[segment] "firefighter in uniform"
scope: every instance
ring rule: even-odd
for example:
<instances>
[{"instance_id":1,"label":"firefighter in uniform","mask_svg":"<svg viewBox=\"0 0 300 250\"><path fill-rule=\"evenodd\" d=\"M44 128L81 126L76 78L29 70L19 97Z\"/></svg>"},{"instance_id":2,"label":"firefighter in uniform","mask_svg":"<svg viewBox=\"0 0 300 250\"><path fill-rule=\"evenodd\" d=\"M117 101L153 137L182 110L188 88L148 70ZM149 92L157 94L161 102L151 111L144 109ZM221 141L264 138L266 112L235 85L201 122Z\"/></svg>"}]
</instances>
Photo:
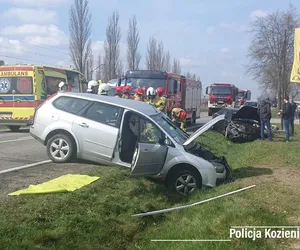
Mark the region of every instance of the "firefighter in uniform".
<instances>
[{"instance_id":1,"label":"firefighter in uniform","mask_svg":"<svg viewBox=\"0 0 300 250\"><path fill-rule=\"evenodd\" d=\"M158 142L159 137L156 135L155 130L152 124L145 121L146 120L141 119L136 115L133 114L130 119L129 122L129 126L131 130L135 136L138 136L139 132L139 128L141 131L140 133L141 141L146 142Z\"/></svg>"},{"instance_id":2,"label":"firefighter in uniform","mask_svg":"<svg viewBox=\"0 0 300 250\"><path fill-rule=\"evenodd\" d=\"M147 94L147 88L148 87L144 86L142 87L143 91L142 101L145 102L147 101L146 92Z\"/></svg>"},{"instance_id":3,"label":"firefighter in uniform","mask_svg":"<svg viewBox=\"0 0 300 250\"><path fill-rule=\"evenodd\" d=\"M58 86L58 91L64 91L62 92L67 91L68 91L68 84L63 81L59 83Z\"/></svg>"},{"instance_id":4,"label":"firefighter in uniform","mask_svg":"<svg viewBox=\"0 0 300 250\"><path fill-rule=\"evenodd\" d=\"M107 84L102 83L99 88L98 93L100 95L104 95L108 96L109 90L110 90L110 86Z\"/></svg>"},{"instance_id":5,"label":"firefighter in uniform","mask_svg":"<svg viewBox=\"0 0 300 250\"><path fill-rule=\"evenodd\" d=\"M156 92L154 88L153 87L149 87L147 90L146 94L147 98L147 101L146 102L154 106L155 106L156 99L155 101L156 96Z\"/></svg>"},{"instance_id":6,"label":"firefighter in uniform","mask_svg":"<svg viewBox=\"0 0 300 250\"><path fill-rule=\"evenodd\" d=\"M116 88L116 93L115 97L122 98L123 92L123 86L119 86L117 87Z\"/></svg>"},{"instance_id":7,"label":"firefighter in uniform","mask_svg":"<svg viewBox=\"0 0 300 250\"><path fill-rule=\"evenodd\" d=\"M143 101L143 96L144 92L142 88L137 88L135 92L134 99L135 100L139 101Z\"/></svg>"},{"instance_id":8,"label":"firefighter in uniform","mask_svg":"<svg viewBox=\"0 0 300 250\"><path fill-rule=\"evenodd\" d=\"M179 108L173 108L171 114L172 112L172 120L176 125L180 124L180 128L183 130L185 130L186 124L186 118L187 114L186 113L183 109Z\"/></svg>"},{"instance_id":9,"label":"firefighter in uniform","mask_svg":"<svg viewBox=\"0 0 300 250\"><path fill-rule=\"evenodd\" d=\"M97 81L93 80L89 81L88 84L87 93L97 94L98 92L99 85L98 85Z\"/></svg>"},{"instance_id":10,"label":"firefighter in uniform","mask_svg":"<svg viewBox=\"0 0 300 250\"><path fill-rule=\"evenodd\" d=\"M164 97L164 88L160 87L156 89L156 96L155 101L156 99L155 106L156 108L162 112L167 113L167 99L168 98Z\"/></svg>"},{"instance_id":11,"label":"firefighter in uniform","mask_svg":"<svg viewBox=\"0 0 300 250\"><path fill-rule=\"evenodd\" d=\"M124 86L122 98L126 99L130 99L130 96L132 88L131 86L127 85L128 86Z\"/></svg>"}]
</instances>

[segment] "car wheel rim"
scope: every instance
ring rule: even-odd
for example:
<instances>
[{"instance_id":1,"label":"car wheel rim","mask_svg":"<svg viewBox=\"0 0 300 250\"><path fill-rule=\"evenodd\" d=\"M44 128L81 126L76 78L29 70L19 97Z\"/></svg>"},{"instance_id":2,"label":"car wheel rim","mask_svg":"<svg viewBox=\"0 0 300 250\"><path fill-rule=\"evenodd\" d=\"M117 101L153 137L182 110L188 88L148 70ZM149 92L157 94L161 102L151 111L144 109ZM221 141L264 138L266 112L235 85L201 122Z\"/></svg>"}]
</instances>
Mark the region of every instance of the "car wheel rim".
<instances>
[{"instance_id":1,"label":"car wheel rim","mask_svg":"<svg viewBox=\"0 0 300 250\"><path fill-rule=\"evenodd\" d=\"M57 159L58 160L63 160L68 157L70 151L68 142L65 140L61 138L58 138L53 141L50 146L50 152L53 158Z\"/></svg>"},{"instance_id":2,"label":"car wheel rim","mask_svg":"<svg viewBox=\"0 0 300 250\"><path fill-rule=\"evenodd\" d=\"M175 183L175 187L177 192L185 196L193 192L195 189L197 185L196 183L196 179L191 175L190 174L186 174L184 175L180 175L182 176L178 177Z\"/></svg>"}]
</instances>

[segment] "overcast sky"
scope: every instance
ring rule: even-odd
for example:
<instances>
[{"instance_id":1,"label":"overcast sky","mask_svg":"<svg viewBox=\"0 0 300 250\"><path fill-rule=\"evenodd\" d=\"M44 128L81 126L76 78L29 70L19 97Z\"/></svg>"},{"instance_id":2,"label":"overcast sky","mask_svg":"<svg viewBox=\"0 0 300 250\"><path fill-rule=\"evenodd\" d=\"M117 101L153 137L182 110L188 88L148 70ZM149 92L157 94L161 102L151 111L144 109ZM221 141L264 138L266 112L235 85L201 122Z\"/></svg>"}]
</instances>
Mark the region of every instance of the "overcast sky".
<instances>
[{"instance_id":1,"label":"overcast sky","mask_svg":"<svg viewBox=\"0 0 300 250\"><path fill-rule=\"evenodd\" d=\"M93 51L95 58L99 53L103 56L103 42L105 38L105 31L108 18L114 10L118 10L120 17L120 24L122 36L121 57L126 67L126 37L129 19L132 15L136 15L141 36L139 49L142 55L141 67L145 68L145 55L148 41L150 36L154 36L158 40L162 40L166 49L170 51L172 56L180 60L183 73L189 71L201 77L204 87L214 82L227 82L235 85L239 88L247 88L252 90L252 98L258 98L260 91L256 82L249 77L245 75L244 65L248 62L247 54L250 38L247 32L250 22L258 16L262 16L278 9L284 10L288 8L288 1L282 0L247 1L235 0L190 0L186 1L172 0L153 0L149 1L127 0L120 1L116 0L90 0L90 8L92 15L92 31ZM68 48L68 30L69 10L72 0L0 0L1 6L0 39L0 58L9 63L26 63L54 65L71 65ZM300 0L290 0L295 6L300 5Z\"/></svg>"}]
</instances>

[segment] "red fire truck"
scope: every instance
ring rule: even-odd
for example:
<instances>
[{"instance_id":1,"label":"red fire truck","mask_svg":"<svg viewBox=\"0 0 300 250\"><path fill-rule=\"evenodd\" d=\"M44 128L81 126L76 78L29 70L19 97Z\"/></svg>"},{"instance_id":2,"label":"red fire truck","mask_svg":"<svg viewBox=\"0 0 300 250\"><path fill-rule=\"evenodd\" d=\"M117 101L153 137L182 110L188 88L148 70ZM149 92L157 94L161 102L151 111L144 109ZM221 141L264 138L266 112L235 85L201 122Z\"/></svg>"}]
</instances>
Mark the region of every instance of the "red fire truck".
<instances>
[{"instance_id":1,"label":"red fire truck","mask_svg":"<svg viewBox=\"0 0 300 250\"><path fill-rule=\"evenodd\" d=\"M138 87L152 87L155 89L162 87L165 89L165 93L164 93L168 100L168 115L171 116L171 112L172 108L177 107L184 109L187 113L187 121L191 123L195 123L197 118L200 118L200 109L201 99L202 85L201 81L192 80L180 75L164 71L135 70L130 70L132 71L127 71L124 78L119 80L118 86L124 83L132 86L132 96Z\"/></svg>"},{"instance_id":2,"label":"red fire truck","mask_svg":"<svg viewBox=\"0 0 300 250\"><path fill-rule=\"evenodd\" d=\"M244 104L246 100L250 100L251 98L251 91L246 89L244 90L239 90L238 93L238 105L239 107L243 105L244 105Z\"/></svg>"},{"instance_id":3,"label":"red fire truck","mask_svg":"<svg viewBox=\"0 0 300 250\"><path fill-rule=\"evenodd\" d=\"M208 106L208 115L211 116L216 112L225 107L236 107L237 96L238 90L234 85L226 83L214 83L206 88L206 94L209 95Z\"/></svg>"}]
</instances>

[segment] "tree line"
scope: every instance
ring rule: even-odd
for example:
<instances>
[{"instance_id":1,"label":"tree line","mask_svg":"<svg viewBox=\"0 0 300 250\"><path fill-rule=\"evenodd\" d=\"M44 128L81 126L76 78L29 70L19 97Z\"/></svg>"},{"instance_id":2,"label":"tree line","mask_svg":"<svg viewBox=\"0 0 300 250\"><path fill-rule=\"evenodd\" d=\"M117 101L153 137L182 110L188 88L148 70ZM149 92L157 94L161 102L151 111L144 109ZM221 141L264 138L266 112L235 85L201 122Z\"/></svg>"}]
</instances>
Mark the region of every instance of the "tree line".
<instances>
[{"instance_id":1,"label":"tree line","mask_svg":"<svg viewBox=\"0 0 300 250\"><path fill-rule=\"evenodd\" d=\"M248 54L250 61L246 68L249 75L259 83L263 90L262 93L262 97L268 95L278 100L278 107L281 107L283 98L286 96L296 97L300 92L299 84L290 83L290 76L292 68L294 56L294 36L295 28L300 27L299 14L295 7L290 4L287 10L279 10L261 17L258 17L251 25L250 33L252 37L249 48L249 52Z\"/></svg>"},{"instance_id":2,"label":"tree line","mask_svg":"<svg viewBox=\"0 0 300 250\"><path fill-rule=\"evenodd\" d=\"M72 61L76 69L86 75L87 79L91 80L95 74L96 79L100 79L105 82L123 75L125 70L135 70L139 69L156 70L163 70L170 71L177 74L182 74L181 69L180 60L175 58L172 61L170 51L164 49L163 41L159 41L153 36L149 38L145 59L146 63L145 67L141 67L140 63L142 56L139 50L140 37L139 32L137 19L134 15L129 20L126 43L127 46L125 66L120 57L121 35L121 29L119 23L119 15L117 11L114 11L109 18L106 28L106 38L104 44L104 55L100 55L94 56L91 46L91 28L92 26L88 0L75 0L70 9L70 18L69 22L70 38L69 46ZM186 77L196 79L201 79L194 74L187 72ZM96 62L93 61L95 57Z\"/></svg>"}]
</instances>

